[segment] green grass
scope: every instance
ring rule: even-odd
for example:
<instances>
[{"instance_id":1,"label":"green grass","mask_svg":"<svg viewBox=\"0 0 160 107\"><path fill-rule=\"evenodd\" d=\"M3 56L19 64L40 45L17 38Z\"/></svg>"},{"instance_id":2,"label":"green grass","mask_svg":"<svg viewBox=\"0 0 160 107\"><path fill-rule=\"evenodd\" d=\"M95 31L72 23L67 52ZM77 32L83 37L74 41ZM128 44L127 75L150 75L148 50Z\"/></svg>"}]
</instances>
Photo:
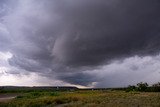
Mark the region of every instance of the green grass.
<instances>
[{"instance_id":1,"label":"green grass","mask_svg":"<svg viewBox=\"0 0 160 107\"><path fill-rule=\"evenodd\" d=\"M15 98L20 99L33 99L46 96L59 96L59 93L57 92L29 92L31 93L26 93L18 96Z\"/></svg>"},{"instance_id":2,"label":"green grass","mask_svg":"<svg viewBox=\"0 0 160 107\"><path fill-rule=\"evenodd\" d=\"M0 103L0 107L53 107L59 105L61 105L61 107L160 107L160 93L140 92L132 92L114 91L77 91L73 92L35 92L25 93L10 101L6 102Z\"/></svg>"}]
</instances>

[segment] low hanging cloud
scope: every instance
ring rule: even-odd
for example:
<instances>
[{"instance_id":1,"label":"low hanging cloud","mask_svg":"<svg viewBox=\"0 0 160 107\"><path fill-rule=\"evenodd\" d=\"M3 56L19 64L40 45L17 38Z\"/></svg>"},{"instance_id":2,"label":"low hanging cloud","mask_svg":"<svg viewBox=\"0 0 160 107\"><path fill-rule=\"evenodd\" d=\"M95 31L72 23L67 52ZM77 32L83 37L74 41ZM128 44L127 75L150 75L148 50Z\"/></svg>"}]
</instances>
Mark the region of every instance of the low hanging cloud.
<instances>
[{"instance_id":1,"label":"low hanging cloud","mask_svg":"<svg viewBox=\"0 0 160 107\"><path fill-rule=\"evenodd\" d=\"M160 56L158 55L153 57L149 56L142 57L136 56L126 58L120 61L115 61L110 64L102 66L98 69L92 70L93 71L87 70L89 71L84 71L85 74L92 75L92 76L96 75L97 77L97 81L94 82L97 82L94 87L119 87L131 85L134 85L141 81L142 82L148 82L149 84L153 84L160 80L159 75L160 77Z\"/></svg>"},{"instance_id":2,"label":"low hanging cloud","mask_svg":"<svg viewBox=\"0 0 160 107\"><path fill-rule=\"evenodd\" d=\"M158 81L158 79L145 77L153 73L153 75L157 74L159 65L158 57L160 48L160 16L159 12L160 8L160 1L158 0L150 1L152 0L136 0L132 1L124 0L83 0L52 0L54 1L46 0L38 0L40 1L30 0L16 1L10 0L4 1L2 0L0 7L4 11L0 11L0 52L10 52L13 56L9 60L10 66L15 67L17 71L21 72L24 71L30 73L36 73L44 76L50 79L54 78L54 79L77 85L101 87L103 86L108 87L126 85L142 81ZM147 69L143 68L143 64L138 67L133 65L146 59L148 55L151 61L155 62L156 66L151 63L147 66ZM117 64L116 61L125 61L121 64ZM132 80L127 80L129 76ZM128 66L134 66L129 69Z\"/></svg>"}]
</instances>

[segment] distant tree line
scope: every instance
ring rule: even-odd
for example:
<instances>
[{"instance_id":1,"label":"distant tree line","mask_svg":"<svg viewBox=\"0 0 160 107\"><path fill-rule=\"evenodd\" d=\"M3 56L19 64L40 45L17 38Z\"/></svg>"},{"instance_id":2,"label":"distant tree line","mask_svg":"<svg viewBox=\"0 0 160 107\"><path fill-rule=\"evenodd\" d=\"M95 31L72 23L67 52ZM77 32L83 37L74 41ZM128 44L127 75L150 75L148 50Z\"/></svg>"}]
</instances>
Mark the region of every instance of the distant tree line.
<instances>
[{"instance_id":1,"label":"distant tree line","mask_svg":"<svg viewBox=\"0 0 160 107\"><path fill-rule=\"evenodd\" d=\"M124 90L127 92L134 91L147 92L160 92L160 82L157 83L152 85L153 86L149 86L148 83L144 82L141 82L136 85L130 85Z\"/></svg>"},{"instance_id":2,"label":"distant tree line","mask_svg":"<svg viewBox=\"0 0 160 107\"><path fill-rule=\"evenodd\" d=\"M76 87L72 87L62 86L52 87L53 86L49 87L49 86L44 87L46 86L42 87L44 86L34 87L25 87L21 86L23 87L15 86L0 86L0 93L20 93L35 92L45 92L60 91L75 91L79 89Z\"/></svg>"}]
</instances>

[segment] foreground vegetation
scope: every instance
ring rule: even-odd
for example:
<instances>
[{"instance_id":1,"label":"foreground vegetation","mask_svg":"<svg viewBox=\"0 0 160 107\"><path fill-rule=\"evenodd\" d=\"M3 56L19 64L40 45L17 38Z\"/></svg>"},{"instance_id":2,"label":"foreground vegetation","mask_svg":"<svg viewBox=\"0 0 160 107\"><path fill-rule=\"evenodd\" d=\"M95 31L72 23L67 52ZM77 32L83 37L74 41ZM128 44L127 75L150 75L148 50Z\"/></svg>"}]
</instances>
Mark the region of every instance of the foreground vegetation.
<instances>
[{"instance_id":1,"label":"foreground vegetation","mask_svg":"<svg viewBox=\"0 0 160 107\"><path fill-rule=\"evenodd\" d=\"M121 91L101 90L94 91L90 90L80 90L82 91L78 91L68 92L70 91L62 92L34 92L24 93L18 96L14 99L10 101L0 103L0 107L55 107L53 106L62 107L160 107L160 93L146 92L129 92Z\"/></svg>"},{"instance_id":2,"label":"foreground vegetation","mask_svg":"<svg viewBox=\"0 0 160 107\"><path fill-rule=\"evenodd\" d=\"M108 89L104 88L98 89L79 89L75 87L0 87L0 107L160 107L160 82L157 83L150 86L146 83L141 82L136 85L129 86L124 88L116 88ZM3 96L10 96L13 95L17 97L13 98L7 100L3 99Z\"/></svg>"}]
</instances>

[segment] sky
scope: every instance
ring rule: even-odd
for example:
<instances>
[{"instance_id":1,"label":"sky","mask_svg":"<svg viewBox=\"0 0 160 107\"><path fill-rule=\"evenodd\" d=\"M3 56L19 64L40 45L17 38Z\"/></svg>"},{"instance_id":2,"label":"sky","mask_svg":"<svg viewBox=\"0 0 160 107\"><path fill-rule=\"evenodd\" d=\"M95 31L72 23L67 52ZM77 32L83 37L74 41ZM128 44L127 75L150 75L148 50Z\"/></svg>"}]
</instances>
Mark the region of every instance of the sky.
<instances>
[{"instance_id":1,"label":"sky","mask_svg":"<svg viewBox=\"0 0 160 107\"><path fill-rule=\"evenodd\" d=\"M131 0L133 1L125 0L0 0L0 86L6 85L23 86L75 86L83 88L88 87L102 87L122 87L136 84L140 82L146 82L150 84L153 84L160 81L160 4L160 0Z\"/></svg>"}]
</instances>

